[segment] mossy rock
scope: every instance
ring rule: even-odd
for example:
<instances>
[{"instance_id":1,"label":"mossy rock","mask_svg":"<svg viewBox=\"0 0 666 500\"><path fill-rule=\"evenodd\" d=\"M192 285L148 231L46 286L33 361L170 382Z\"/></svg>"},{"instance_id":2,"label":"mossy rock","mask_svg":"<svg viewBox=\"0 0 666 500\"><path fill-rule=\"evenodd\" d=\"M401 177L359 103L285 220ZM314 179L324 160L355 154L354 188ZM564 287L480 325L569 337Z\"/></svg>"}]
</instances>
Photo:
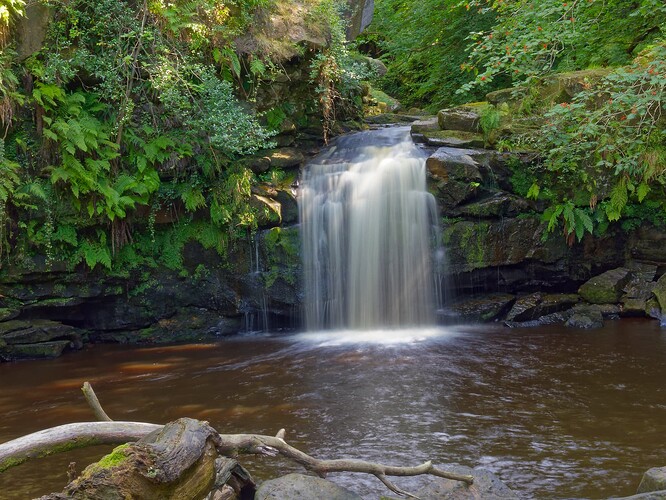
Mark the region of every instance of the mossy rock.
<instances>
[{"instance_id":1,"label":"mossy rock","mask_svg":"<svg viewBox=\"0 0 666 500\"><path fill-rule=\"evenodd\" d=\"M614 304L619 302L622 296L623 289L631 279L632 274L630 270L625 268L618 268L606 272L589 280L580 287L578 293L583 299L592 304ZM666 301L666 294L664 298Z\"/></svg>"},{"instance_id":2,"label":"mossy rock","mask_svg":"<svg viewBox=\"0 0 666 500\"><path fill-rule=\"evenodd\" d=\"M0 321L5 321L10 320L15 318L20 314L20 310L16 309L4 308L0 308Z\"/></svg>"},{"instance_id":3,"label":"mossy rock","mask_svg":"<svg viewBox=\"0 0 666 500\"><path fill-rule=\"evenodd\" d=\"M439 111L437 116L439 128L443 130L455 130L476 133L480 131L480 122L482 114L488 107L490 103L485 102L468 103L464 105L453 108L444 109Z\"/></svg>"},{"instance_id":4,"label":"mossy rock","mask_svg":"<svg viewBox=\"0 0 666 500\"><path fill-rule=\"evenodd\" d=\"M441 130L436 117L430 117L428 118L424 118L413 122L411 126L411 130L410 132L412 136L417 135L422 135L427 132L433 132Z\"/></svg>"},{"instance_id":5,"label":"mossy rock","mask_svg":"<svg viewBox=\"0 0 666 500\"><path fill-rule=\"evenodd\" d=\"M428 145L440 147L442 146L458 148L483 148L485 144L484 138L481 134L456 130L441 130L425 130L422 132L425 141Z\"/></svg>"},{"instance_id":6,"label":"mossy rock","mask_svg":"<svg viewBox=\"0 0 666 500\"><path fill-rule=\"evenodd\" d=\"M67 340L58 340L60 341L44 342L29 344L13 344L0 347L0 359L16 360L27 359L46 359L58 357L70 346L71 342Z\"/></svg>"}]
</instances>

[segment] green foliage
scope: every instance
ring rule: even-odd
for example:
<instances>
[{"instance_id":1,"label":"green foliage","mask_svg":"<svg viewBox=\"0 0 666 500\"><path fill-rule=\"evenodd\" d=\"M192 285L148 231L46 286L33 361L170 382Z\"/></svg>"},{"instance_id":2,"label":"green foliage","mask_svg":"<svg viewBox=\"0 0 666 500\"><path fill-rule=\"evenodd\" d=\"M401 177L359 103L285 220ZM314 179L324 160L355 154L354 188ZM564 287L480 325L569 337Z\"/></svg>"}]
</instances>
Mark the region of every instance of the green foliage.
<instances>
[{"instance_id":1,"label":"green foliage","mask_svg":"<svg viewBox=\"0 0 666 500\"><path fill-rule=\"evenodd\" d=\"M540 148L546 154L540 183L549 185L559 196L572 198L574 193L585 194L587 198L579 201L593 207L600 201L606 217L610 222L620 220L624 208L631 199L641 202L655 189L661 191L666 182L666 132L662 120L663 110L666 106L666 45L660 44L645 53L632 64L614 71L597 84L590 84L569 103L556 104L546 115L547 122L542 130Z\"/></svg>"},{"instance_id":2,"label":"green foliage","mask_svg":"<svg viewBox=\"0 0 666 500\"><path fill-rule=\"evenodd\" d=\"M201 130L207 131L210 143L213 147L231 157L254 153L260 149L275 146L267 140L274 134L263 128L254 117L242 108L237 100L233 95L231 84L225 81L221 81L209 72L204 72L202 79L201 106L202 110L200 117L193 122Z\"/></svg>"},{"instance_id":3,"label":"green foliage","mask_svg":"<svg viewBox=\"0 0 666 500\"><path fill-rule=\"evenodd\" d=\"M475 77L460 68L466 63L466 55L464 51L465 39L470 31L484 31L490 29L495 16L494 12L485 10L483 14L476 14L456 5L456 0L432 0L417 2L406 0L376 0L375 13L372 24L361 36L361 47L365 47L384 61L389 71L380 83L381 89L398 98L405 107L417 106L435 110L469 101L481 100L483 93L474 90L463 95L456 95L456 91Z\"/></svg>"},{"instance_id":4,"label":"green foliage","mask_svg":"<svg viewBox=\"0 0 666 500\"><path fill-rule=\"evenodd\" d=\"M310 81L316 84L316 92L318 96L319 107L323 116L323 133L326 143L331 134L333 125L338 117L342 117L346 114L359 114L352 111L360 108L361 104L355 97L359 95L361 81L368 78L371 74L371 70L353 58L346 44L345 22L341 19L345 4L338 0L322 0L312 14L327 20L330 27L330 41L328 46L313 57L310 66Z\"/></svg>"},{"instance_id":5,"label":"green foliage","mask_svg":"<svg viewBox=\"0 0 666 500\"><path fill-rule=\"evenodd\" d=\"M568 2L560 0L463 0L458 5L485 17L491 13L496 16L496 21L490 29L472 31L468 38L469 59L463 66L475 75L475 79L462 87L460 92L467 92L478 86L485 86L501 78L508 78L515 83L530 81L554 71L567 71L603 65L617 66L629 63L632 57L657 38L666 20L666 8L661 0L623 0Z\"/></svg>"},{"instance_id":6,"label":"green foliage","mask_svg":"<svg viewBox=\"0 0 666 500\"><path fill-rule=\"evenodd\" d=\"M0 26L8 26L13 15L14 16L19 16L24 14L25 0L0 0Z\"/></svg>"}]
</instances>

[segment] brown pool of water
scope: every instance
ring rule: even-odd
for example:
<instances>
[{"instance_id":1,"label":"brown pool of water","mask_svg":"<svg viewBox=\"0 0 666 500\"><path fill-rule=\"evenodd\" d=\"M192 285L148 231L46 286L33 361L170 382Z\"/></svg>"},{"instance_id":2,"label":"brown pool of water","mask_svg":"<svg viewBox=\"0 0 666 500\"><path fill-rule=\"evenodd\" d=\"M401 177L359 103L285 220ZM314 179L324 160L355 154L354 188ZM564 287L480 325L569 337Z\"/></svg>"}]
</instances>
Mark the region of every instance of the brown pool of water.
<instances>
[{"instance_id":1,"label":"brown pool of water","mask_svg":"<svg viewBox=\"0 0 666 500\"><path fill-rule=\"evenodd\" d=\"M93 345L55 360L0 364L0 443L50 426L93 419L79 388L90 380L108 414L115 419L162 423L184 416L208 420L220 433L249 432L274 435L279 428L286 428L288 442L319 458L355 457L398 465L415 465L430 459L442 467L452 463L484 467L496 473L523 498L603 498L633 494L645 469L666 465L666 334L655 321L623 320L609 323L601 330L583 331L554 327L511 329L490 325L448 328L421 338L417 332L409 342L337 342L335 334L326 337L282 336L249 336L200 345L150 347ZM32 461L0 474L0 499L24 499L63 489L68 463L75 461L79 470L111 449L100 447ZM329 477L371 499L388 492L375 478L341 473ZM270 458L244 460L246 467L259 480L299 469L290 463ZM397 478L396 482L405 489L416 489L428 479Z\"/></svg>"}]
</instances>

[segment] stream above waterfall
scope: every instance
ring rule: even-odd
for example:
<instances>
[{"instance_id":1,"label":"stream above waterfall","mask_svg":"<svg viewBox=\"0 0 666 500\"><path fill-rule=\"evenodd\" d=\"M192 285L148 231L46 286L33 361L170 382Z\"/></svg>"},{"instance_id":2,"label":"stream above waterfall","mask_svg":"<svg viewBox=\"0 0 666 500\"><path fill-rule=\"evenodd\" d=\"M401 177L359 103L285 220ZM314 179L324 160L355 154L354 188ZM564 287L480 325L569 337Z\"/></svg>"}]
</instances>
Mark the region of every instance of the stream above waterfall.
<instances>
[{"instance_id":1,"label":"stream above waterfall","mask_svg":"<svg viewBox=\"0 0 666 500\"><path fill-rule=\"evenodd\" d=\"M592 331L573 330L557 326L515 330L493 325L389 331L376 336L367 331L361 338L329 332L282 336L260 335L232 338L209 344L137 347L114 345L88 345L83 352L69 353L56 360L0 364L1 441L54 425L93 419L79 388L88 379L113 419L164 422L183 416L205 419L222 433L247 432L274 434L280 428L286 428L288 442L320 458L355 457L398 465L415 465L429 459L444 467L450 463L484 467L498 474L521 498L603 498L633 494L645 469L664 465L663 440L666 430L666 334L655 321L627 320L607 321L603 329ZM79 470L111 448L96 448L33 461L0 474L3 499L23 499L63 489L68 462L76 461ZM377 479L360 475L333 474L329 477L372 500L387 492ZM299 468L282 460L243 458L243 462L256 478L264 479ZM397 478L398 485L411 490L428 479Z\"/></svg>"}]
</instances>

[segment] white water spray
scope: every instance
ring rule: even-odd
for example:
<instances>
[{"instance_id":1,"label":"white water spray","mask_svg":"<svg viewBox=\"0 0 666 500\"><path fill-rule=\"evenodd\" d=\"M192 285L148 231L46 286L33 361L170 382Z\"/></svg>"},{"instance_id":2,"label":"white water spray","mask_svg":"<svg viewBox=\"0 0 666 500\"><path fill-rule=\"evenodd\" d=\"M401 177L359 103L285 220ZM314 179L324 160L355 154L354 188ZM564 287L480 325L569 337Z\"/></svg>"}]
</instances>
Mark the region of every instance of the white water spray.
<instances>
[{"instance_id":1,"label":"white water spray","mask_svg":"<svg viewBox=\"0 0 666 500\"><path fill-rule=\"evenodd\" d=\"M426 191L425 158L409 137L409 129L399 128L359 133L343 138L309 165L302 181L299 202L303 248L306 327L310 330L349 328L353 329L400 328L434 324L437 304L438 279L433 266L434 245L438 238L437 209L433 196Z\"/></svg>"}]
</instances>

